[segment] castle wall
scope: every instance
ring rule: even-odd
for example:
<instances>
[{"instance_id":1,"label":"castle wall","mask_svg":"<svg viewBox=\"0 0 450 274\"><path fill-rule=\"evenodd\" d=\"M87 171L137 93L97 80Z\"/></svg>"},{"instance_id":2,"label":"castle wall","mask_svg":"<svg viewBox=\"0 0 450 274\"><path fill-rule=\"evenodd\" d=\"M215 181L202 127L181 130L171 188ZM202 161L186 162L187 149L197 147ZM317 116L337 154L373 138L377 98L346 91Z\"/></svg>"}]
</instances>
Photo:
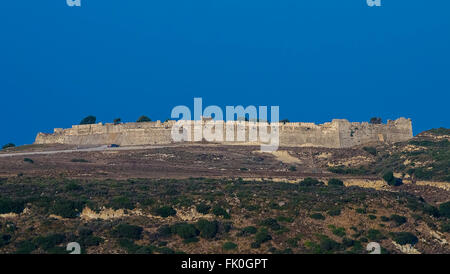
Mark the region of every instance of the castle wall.
<instances>
[{"instance_id":1,"label":"castle wall","mask_svg":"<svg viewBox=\"0 0 450 274\"><path fill-rule=\"evenodd\" d=\"M390 143L408 140L413 137L411 119L400 118L385 124L353 123L343 119L336 119L331 122L318 125L313 123L287 123L279 125L280 146L312 146L336 148L349 147L376 142L386 142ZM35 139L35 144L52 144L95 145L118 144L122 146L135 145L167 144L173 143L171 131L175 121L169 121L164 123L158 122L114 124L75 125L71 128L65 129L55 129L53 134L39 133ZM241 122L233 122L235 139L236 138L238 125L246 128L243 142L227 142L226 137L227 124L223 124L223 144L259 144L259 142L251 141L249 137L249 129L258 127L257 123ZM200 130L194 126L190 140L201 141L194 138L194 130Z\"/></svg>"}]
</instances>

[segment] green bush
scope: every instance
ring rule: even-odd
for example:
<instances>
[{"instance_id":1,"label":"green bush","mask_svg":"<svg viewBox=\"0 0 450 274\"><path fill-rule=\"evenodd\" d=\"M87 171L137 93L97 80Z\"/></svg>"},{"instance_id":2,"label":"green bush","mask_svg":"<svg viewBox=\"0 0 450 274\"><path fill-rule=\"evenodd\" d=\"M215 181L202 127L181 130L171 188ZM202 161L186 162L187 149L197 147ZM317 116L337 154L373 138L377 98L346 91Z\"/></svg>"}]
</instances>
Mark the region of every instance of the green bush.
<instances>
[{"instance_id":1,"label":"green bush","mask_svg":"<svg viewBox=\"0 0 450 274\"><path fill-rule=\"evenodd\" d=\"M17 248L15 252L17 254L29 254L35 250L36 250L37 246L31 241L30 240L27 240L17 243L16 248Z\"/></svg>"},{"instance_id":2,"label":"green bush","mask_svg":"<svg viewBox=\"0 0 450 274\"><path fill-rule=\"evenodd\" d=\"M450 200L449 202L443 203L439 205L439 212L441 216L448 218L450 218Z\"/></svg>"},{"instance_id":3,"label":"green bush","mask_svg":"<svg viewBox=\"0 0 450 274\"><path fill-rule=\"evenodd\" d=\"M155 209L155 211L156 215L160 216L164 218L171 216L177 215L176 214L176 210L169 206L162 206L162 207Z\"/></svg>"},{"instance_id":4,"label":"green bush","mask_svg":"<svg viewBox=\"0 0 450 274\"><path fill-rule=\"evenodd\" d=\"M390 220L394 221L398 226L403 224L407 222L407 218L404 216L402 216L394 214L390 216Z\"/></svg>"},{"instance_id":5,"label":"green bush","mask_svg":"<svg viewBox=\"0 0 450 274\"><path fill-rule=\"evenodd\" d=\"M325 216L324 216L320 213L313 213L315 214L311 214L310 216L312 219L321 220L325 220Z\"/></svg>"},{"instance_id":6,"label":"green bush","mask_svg":"<svg viewBox=\"0 0 450 274\"><path fill-rule=\"evenodd\" d=\"M200 232L200 237L209 239L214 238L218 231L218 222L216 221L209 221L204 219L200 219L196 224L196 226Z\"/></svg>"},{"instance_id":7,"label":"green bush","mask_svg":"<svg viewBox=\"0 0 450 274\"><path fill-rule=\"evenodd\" d=\"M395 178L392 171L387 171L389 172L384 173L383 178L387 183L388 185L393 186L399 186L403 184L402 180L399 178Z\"/></svg>"},{"instance_id":8,"label":"green bush","mask_svg":"<svg viewBox=\"0 0 450 274\"><path fill-rule=\"evenodd\" d=\"M143 228L135 225L124 224L120 224L114 228L111 232L111 236L112 236L116 238L123 238L134 239L136 240L141 238L142 234Z\"/></svg>"},{"instance_id":9,"label":"green bush","mask_svg":"<svg viewBox=\"0 0 450 274\"><path fill-rule=\"evenodd\" d=\"M123 209L127 209L131 210L135 208L135 203L132 202L128 197L122 196L118 196L111 199L108 205L108 207L115 209L113 210Z\"/></svg>"},{"instance_id":10,"label":"green bush","mask_svg":"<svg viewBox=\"0 0 450 274\"><path fill-rule=\"evenodd\" d=\"M441 231L444 232L450 232L450 221L448 221L443 223L442 223L441 227Z\"/></svg>"},{"instance_id":11,"label":"green bush","mask_svg":"<svg viewBox=\"0 0 450 274\"><path fill-rule=\"evenodd\" d=\"M238 234L238 236L247 236L257 233L257 228L253 226L246 226L248 227L244 227Z\"/></svg>"},{"instance_id":12,"label":"green bush","mask_svg":"<svg viewBox=\"0 0 450 274\"><path fill-rule=\"evenodd\" d=\"M381 216L380 219L380 220L384 222L388 222L391 220L389 218L385 216Z\"/></svg>"},{"instance_id":13,"label":"green bush","mask_svg":"<svg viewBox=\"0 0 450 274\"><path fill-rule=\"evenodd\" d=\"M24 158L24 162L26 162L32 164L35 162L31 159L29 158Z\"/></svg>"},{"instance_id":14,"label":"green bush","mask_svg":"<svg viewBox=\"0 0 450 274\"><path fill-rule=\"evenodd\" d=\"M196 225L185 223L176 223L178 224L174 224L171 228L172 233L177 235L184 239L194 238L195 237L199 235L199 230L194 226Z\"/></svg>"},{"instance_id":15,"label":"green bush","mask_svg":"<svg viewBox=\"0 0 450 274\"><path fill-rule=\"evenodd\" d=\"M226 210L219 206L215 206L213 209L212 213L217 216L221 216L225 219L230 219L230 215L228 214Z\"/></svg>"},{"instance_id":16,"label":"green bush","mask_svg":"<svg viewBox=\"0 0 450 274\"><path fill-rule=\"evenodd\" d=\"M11 239L11 235L7 234L0 234L0 248L9 244Z\"/></svg>"},{"instance_id":17,"label":"green bush","mask_svg":"<svg viewBox=\"0 0 450 274\"><path fill-rule=\"evenodd\" d=\"M303 187L319 186L323 186L324 184L323 182L316 179L314 179L309 177L307 178L306 178L298 184Z\"/></svg>"},{"instance_id":18,"label":"green bush","mask_svg":"<svg viewBox=\"0 0 450 274\"><path fill-rule=\"evenodd\" d=\"M70 160L72 161L70 162L79 163L87 163L90 161L83 159L79 159L75 158Z\"/></svg>"},{"instance_id":19,"label":"green bush","mask_svg":"<svg viewBox=\"0 0 450 274\"><path fill-rule=\"evenodd\" d=\"M288 170L293 172L296 171L297 171L297 170L296 166L289 166Z\"/></svg>"},{"instance_id":20,"label":"green bush","mask_svg":"<svg viewBox=\"0 0 450 274\"><path fill-rule=\"evenodd\" d=\"M211 208L211 207L205 204L206 203L201 203L196 206L197 213L198 212L202 214L208 214Z\"/></svg>"},{"instance_id":21,"label":"green bush","mask_svg":"<svg viewBox=\"0 0 450 274\"><path fill-rule=\"evenodd\" d=\"M2 149L6 149L15 147L15 144L11 143L9 143L4 145L3 144Z\"/></svg>"},{"instance_id":22,"label":"green bush","mask_svg":"<svg viewBox=\"0 0 450 274\"><path fill-rule=\"evenodd\" d=\"M0 198L0 214L14 213L18 214L23 212L25 206L25 202L21 200L12 200L8 198Z\"/></svg>"},{"instance_id":23,"label":"green bush","mask_svg":"<svg viewBox=\"0 0 450 274\"><path fill-rule=\"evenodd\" d=\"M64 242L66 239L65 235L61 234L51 234L49 235L36 237L33 241L34 244L39 247L46 251Z\"/></svg>"},{"instance_id":24,"label":"green bush","mask_svg":"<svg viewBox=\"0 0 450 274\"><path fill-rule=\"evenodd\" d=\"M148 117L144 115L143 115L141 116L140 116L136 122L138 123L145 122L151 122L151 119Z\"/></svg>"},{"instance_id":25,"label":"green bush","mask_svg":"<svg viewBox=\"0 0 450 274\"><path fill-rule=\"evenodd\" d=\"M373 229L369 229L367 232L367 238L372 241L379 241L383 239L384 238L382 234L379 230Z\"/></svg>"},{"instance_id":26,"label":"green bush","mask_svg":"<svg viewBox=\"0 0 450 274\"><path fill-rule=\"evenodd\" d=\"M74 182L70 182L72 183L68 183L65 187L65 191L69 192L74 191L79 191L83 190L83 187L80 185Z\"/></svg>"},{"instance_id":27,"label":"green bush","mask_svg":"<svg viewBox=\"0 0 450 274\"><path fill-rule=\"evenodd\" d=\"M418 238L413 234L409 232L399 232L397 233L392 233L392 237L394 241L401 245L409 244L414 245L418 242Z\"/></svg>"},{"instance_id":28,"label":"green bush","mask_svg":"<svg viewBox=\"0 0 450 274\"><path fill-rule=\"evenodd\" d=\"M86 117L81 120L80 125L93 124L97 123L96 122L96 117L91 115L90 115Z\"/></svg>"},{"instance_id":29,"label":"green bush","mask_svg":"<svg viewBox=\"0 0 450 274\"><path fill-rule=\"evenodd\" d=\"M278 220L276 220L272 218L267 218L261 222L261 225L269 228L273 230L279 230L281 227L277 221Z\"/></svg>"},{"instance_id":30,"label":"green bush","mask_svg":"<svg viewBox=\"0 0 450 274\"><path fill-rule=\"evenodd\" d=\"M333 178L328 181L328 186L344 186L344 185L343 181L335 178Z\"/></svg>"},{"instance_id":31,"label":"green bush","mask_svg":"<svg viewBox=\"0 0 450 274\"><path fill-rule=\"evenodd\" d=\"M330 216L337 216L341 215L341 209L337 208L335 209L331 209L327 211L327 214Z\"/></svg>"},{"instance_id":32,"label":"green bush","mask_svg":"<svg viewBox=\"0 0 450 274\"><path fill-rule=\"evenodd\" d=\"M339 237L344 237L346 234L345 228L341 227L336 227L332 225L331 224L330 228L333 234Z\"/></svg>"},{"instance_id":33,"label":"green bush","mask_svg":"<svg viewBox=\"0 0 450 274\"><path fill-rule=\"evenodd\" d=\"M377 151L375 147L363 147L364 150L370 154L374 156L378 155L377 154Z\"/></svg>"},{"instance_id":34,"label":"green bush","mask_svg":"<svg viewBox=\"0 0 450 274\"><path fill-rule=\"evenodd\" d=\"M65 218L75 218L79 215L82 210L84 203L80 201L64 200L56 200L50 209L50 213Z\"/></svg>"},{"instance_id":35,"label":"green bush","mask_svg":"<svg viewBox=\"0 0 450 274\"><path fill-rule=\"evenodd\" d=\"M265 228L261 228L255 235L255 242L260 244L271 240L272 238L270 234L269 234L267 229Z\"/></svg>"},{"instance_id":36,"label":"green bush","mask_svg":"<svg viewBox=\"0 0 450 274\"><path fill-rule=\"evenodd\" d=\"M226 250L233 250L237 248L237 244L236 244L232 242L225 242L223 245L223 249Z\"/></svg>"}]
</instances>

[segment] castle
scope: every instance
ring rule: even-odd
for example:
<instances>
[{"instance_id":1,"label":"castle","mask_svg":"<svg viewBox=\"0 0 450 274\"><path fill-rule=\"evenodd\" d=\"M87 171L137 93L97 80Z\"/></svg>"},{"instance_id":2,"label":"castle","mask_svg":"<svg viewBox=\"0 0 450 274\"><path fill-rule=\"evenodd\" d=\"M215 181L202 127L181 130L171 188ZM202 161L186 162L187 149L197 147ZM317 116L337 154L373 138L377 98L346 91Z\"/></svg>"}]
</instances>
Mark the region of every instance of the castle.
<instances>
[{"instance_id":1,"label":"castle","mask_svg":"<svg viewBox=\"0 0 450 274\"><path fill-rule=\"evenodd\" d=\"M296 147L305 146L336 148L345 148L377 142L391 143L410 140L413 136L411 119L400 118L396 120L388 120L387 124L373 124L366 122L350 122L344 119L334 119L330 122L322 124L295 122L279 123L279 145ZM177 122L170 120L162 123L160 121L139 123L108 124L101 124L75 125L67 129L56 128L52 134L38 133L34 144L59 144L82 145L100 145L117 144L122 146L139 145L150 145L169 144L174 142L171 134L172 128ZM259 124L254 122L234 121L233 127L242 126L246 129L245 141L231 143L226 141L220 142L226 144L234 144L251 145L258 144L249 140L249 130ZM226 122L225 125L231 122Z\"/></svg>"}]
</instances>

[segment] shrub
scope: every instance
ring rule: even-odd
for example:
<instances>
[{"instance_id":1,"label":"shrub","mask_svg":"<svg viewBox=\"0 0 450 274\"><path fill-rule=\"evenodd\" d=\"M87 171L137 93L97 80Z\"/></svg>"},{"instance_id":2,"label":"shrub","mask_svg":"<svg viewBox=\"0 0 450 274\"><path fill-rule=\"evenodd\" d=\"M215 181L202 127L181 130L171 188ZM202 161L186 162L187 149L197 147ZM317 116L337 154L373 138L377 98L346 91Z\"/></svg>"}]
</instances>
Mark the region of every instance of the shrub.
<instances>
[{"instance_id":1,"label":"shrub","mask_svg":"<svg viewBox=\"0 0 450 274\"><path fill-rule=\"evenodd\" d=\"M2 149L6 149L15 147L15 144L11 143L9 143L4 145L3 144Z\"/></svg>"},{"instance_id":2,"label":"shrub","mask_svg":"<svg viewBox=\"0 0 450 274\"><path fill-rule=\"evenodd\" d=\"M253 226L248 226L244 228L238 233L238 236L246 236L254 234L257 232L257 228Z\"/></svg>"},{"instance_id":3,"label":"shrub","mask_svg":"<svg viewBox=\"0 0 450 274\"><path fill-rule=\"evenodd\" d=\"M398 226L403 224L407 222L407 218L404 216L402 216L394 214L390 216L390 219L395 222Z\"/></svg>"},{"instance_id":4,"label":"shrub","mask_svg":"<svg viewBox=\"0 0 450 274\"><path fill-rule=\"evenodd\" d=\"M325 220L325 216L324 216L320 213L313 213L315 214L311 214L310 216L312 219L321 220Z\"/></svg>"},{"instance_id":5,"label":"shrub","mask_svg":"<svg viewBox=\"0 0 450 274\"><path fill-rule=\"evenodd\" d=\"M88 163L88 160L82 159L71 159L71 162L78 163Z\"/></svg>"},{"instance_id":6,"label":"shrub","mask_svg":"<svg viewBox=\"0 0 450 274\"><path fill-rule=\"evenodd\" d=\"M108 205L108 207L115 209L113 210L124 209L129 209L131 210L135 208L135 204L132 202L131 202L129 198L124 196L118 196L111 199Z\"/></svg>"},{"instance_id":7,"label":"shrub","mask_svg":"<svg viewBox=\"0 0 450 274\"><path fill-rule=\"evenodd\" d=\"M260 248L261 244L257 242L252 242L250 246L252 247L250 248L256 249Z\"/></svg>"},{"instance_id":8,"label":"shrub","mask_svg":"<svg viewBox=\"0 0 450 274\"><path fill-rule=\"evenodd\" d=\"M204 219L200 219L196 224L196 226L200 232L200 237L209 239L214 238L218 231L218 222L216 221L209 221Z\"/></svg>"},{"instance_id":9,"label":"shrub","mask_svg":"<svg viewBox=\"0 0 450 274\"><path fill-rule=\"evenodd\" d=\"M341 227L336 227L332 226L330 227L333 234L339 237L344 237L346 234L345 228Z\"/></svg>"},{"instance_id":10,"label":"shrub","mask_svg":"<svg viewBox=\"0 0 450 274\"><path fill-rule=\"evenodd\" d=\"M450 232L450 221L447 222L443 223L442 223L441 227L441 231L444 232Z\"/></svg>"},{"instance_id":11,"label":"shrub","mask_svg":"<svg viewBox=\"0 0 450 274\"><path fill-rule=\"evenodd\" d=\"M56 200L50 209L50 213L60 216L64 218L75 218L78 216L82 209L84 205L84 203L79 201L65 200Z\"/></svg>"},{"instance_id":12,"label":"shrub","mask_svg":"<svg viewBox=\"0 0 450 274\"><path fill-rule=\"evenodd\" d=\"M269 234L267 229L265 228L261 228L255 235L255 242L259 244L269 241L272 239L271 235Z\"/></svg>"},{"instance_id":13,"label":"shrub","mask_svg":"<svg viewBox=\"0 0 450 274\"><path fill-rule=\"evenodd\" d=\"M296 166L291 166L293 165L289 166L288 170L293 172L296 171L297 171L297 170Z\"/></svg>"},{"instance_id":14,"label":"shrub","mask_svg":"<svg viewBox=\"0 0 450 274\"><path fill-rule=\"evenodd\" d=\"M382 118L378 117L373 117L370 119L370 123L373 124L381 124L382 122Z\"/></svg>"},{"instance_id":15,"label":"shrub","mask_svg":"<svg viewBox=\"0 0 450 274\"><path fill-rule=\"evenodd\" d=\"M339 216L341 213L341 209L337 208L338 209L331 209L327 211L327 214L330 216Z\"/></svg>"},{"instance_id":16,"label":"shrub","mask_svg":"<svg viewBox=\"0 0 450 274\"><path fill-rule=\"evenodd\" d=\"M370 154L374 156L378 155L377 154L377 151L375 147L363 147L363 151L364 150Z\"/></svg>"},{"instance_id":17,"label":"shrub","mask_svg":"<svg viewBox=\"0 0 450 274\"><path fill-rule=\"evenodd\" d=\"M9 244L11 239L11 235L7 234L0 234L0 248Z\"/></svg>"},{"instance_id":18,"label":"shrub","mask_svg":"<svg viewBox=\"0 0 450 274\"><path fill-rule=\"evenodd\" d=\"M225 219L230 219L230 215L228 214L226 210L219 206L215 206L213 209L212 213L217 216L221 216Z\"/></svg>"},{"instance_id":19,"label":"shrub","mask_svg":"<svg viewBox=\"0 0 450 274\"><path fill-rule=\"evenodd\" d=\"M91 115L90 115L86 117L81 120L80 125L93 124L97 123L96 122L96 117Z\"/></svg>"},{"instance_id":20,"label":"shrub","mask_svg":"<svg viewBox=\"0 0 450 274\"><path fill-rule=\"evenodd\" d=\"M197 213L198 212L202 214L208 214L211 208L211 207L205 204L206 203L201 203L196 206Z\"/></svg>"},{"instance_id":21,"label":"shrub","mask_svg":"<svg viewBox=\"0 0 450 274\"><path fill-rule=\"evenodd\" d=\"M236 244L232 242L225 242L223 245L223 249L226 250L233 250L237 248L237 244Z\"/></svg>"},{"instance_id":22,"label":"shrub","mask_svg":"<svg viewBox=\"0 0 450 274\"><path fill-rule=\"evenodd\" d=\"M29 240L25 240L18 243L16 247L17 248L15 252L17 254L29 254L34 251L37 247L33 242Z\"/></svg>"},{"instance_id":23,"label":"shrub","mask_svg":"<svg viewBox=\"0 0 450 274\"><path fill-rule=\"evenodd\" d=\"M25 206L25 202L20 200L12 200L8 198L0 198L0 214L13 213L14 213L18 214L23 212Z\"/></svg>"},{"instance_id":24,"label":"shrub","mask_svg":"<svg viewBox=\"0 0 450 274\"><path fill-rule=\"evenodd\" d=\"M437 218L438 217L442 214L441 213L439 209L431 205L426 204L423 208L423 211L424 213Z\"/></svg>"},{"instance_id":25,"label":"shrub","mask_svg":"<svg viewBox=\"0 0 450 274\"><path fill-rule=\"evenodd\" d=\"M448 218L450 218L450 200L449 202L443 203L439 205L439 212L441 216Z\"/></svg>"},{"instance_id":26,"label":"shrub","mask_svg":"<svg viewBox=\"0 0 450 274\"><path fill-rule=\"evenodd\" d=\"M83 187L80 185L76 183L72 182L70 183L68 183L65 187L65 191L69 192L74 191L79 191L83 190Z\"/></svg>"},{"instance_id":27,"label":"shrub","mask_svg":"<svg viewBox=\"0 0 450 274\"><path fill-rule=\"evenodd\" d=\"M121 122L121 118L115 118L113 121L114 125L120 124Z\"/></svg>"},{"instance_id":28,"label":"shrub","mask_svg":"<svg viewBox=\"0 0 450 274\"><path fill-rule=\"evenodd\" d=\"M160 226L157 230L158 234L163 237L166 237L171 235L172 234L171 227L168 225L164 225Z\"/></svg>"},{"instance_id":29,"label":"shrub","mask_svg":"<svg viewBox=\"0 0 450 274\"><path fill-rule=\"evenodd\" d=\"M174 224L171 228L172 233L177 235L184 239L194 238L194 237L198 236L199 232L196 227L192 224L184 223L176 223L178 224Z\"/></svg>"},{"instance_id":30,"label":"shrub","mask_svg":"<svg viewBox=\"0 0 450 274\"><path fill-rule=\"evenodd\" d=\"M378 241L384 238L382 234L379 230L373 229L369 229L367 233L367 238L372 241Z\"/></svg>"},{"instance_id":31,"label":"shrub","mask_svg":"<svg viewBox=\"0 0 450 274\"><path fill-rule=\"evenodd\" d=\"M162 206L164 207L157 208L155 211L155 212L157 215L162 217L165 218L167 217L176 215L176 210L169 206Z\"/></svg>"},{"instance_id":32,"label":"shrub","mask_svg":"<svg viewBox=\"0 0 450 274\"><path fill-rule=\"evenodd\" d=\"M143 115L141 116L140 116L136 122L138 123L145 122L151 122L151 119L148 117L144 115Z\"/></svg>"},{"instance_id":33,"label":"shrub","mask_svg":"<svg viewBox=\"0 0 450 274\"><path fill-rule=\"evenodd\" d=\"M40 236L35 238L33 242L34 242L35 245L41 248L46 251L54 247L59 244L63 243L64 242L66 238L65 235L61 234L49 234L51 235L44 236Z\"/></svg>"},{"instance_id":34,"label":"shrub","mask_svg":"<svg viewBox=\"0 0 450 274\"><path fill-rule=\"evenodd\" d=\"M413 234L409 232L399 232L397 233L392 233L392 237L394 241L401 245L409 244L414 245L418 242L418 238Z\"/></svg>"},{"instance_id":35,"label":"shrub","mask_svg":"<svg viewBox=\"0 0 450 274\"><path fill-rule=\"evenodd\" d=\"M314 179L309 177L307 178L306 178L298 184L303 187L318 186L323 186L324 184L323 182L316 179Z\"/></svg>"},{"instance_id":36,"label":"shrub","mask_svg":"<svg viewBox=\"0 0 450 274\"><path fill-rule=\"evenodd\" d=\"M333 178L328 181L328 186L344 186L344 185L343 181L335 178Z\"/></svg>"},{"instance_id":37,"label":"shrub","mask_svg":"<svg viewBox=\"0 0 450 274\"><path fill-rule=\"evenodd\" d=\"M272 218L268 218L264 220L261 223L262 226L265 226L273 230L278 230L282 227L278 224L277 220L276 220Z\"/></svg>"},{"instance_id":38,"label":"shrub","mask_svg":"<svg viewBox=\"0 0 450 274\"><path fill-rule=\"evenodd\" d=\"M391 220L389 218L385 216L382 216L380 217L381 221L385 222L389 222Z\"/></svg>"},{"instance_id":39,"label":"shrub","mask_svg":"<svg viewBox=\"0 0 450 274\"><path fill-rule=\"evenodd\" d=\"M25 162L33 164L34 162L32 159L28 158L24 158L24 162Z\"/></svg>"},{"instance_id":40,"label":"shrub","mask_svg":"<svg viewBox=\"0 0 450 274\"><path fill-rule=\"evenodd\" d=\"M111 235L116 238L121 238L136 239L136 240L141 238L142 234L143 228L138 226L126 224L120 224L114 228L111 232Z\"/></svg>"},{"instance_id":41,"label":"shrub","mask_svg":"<svg viewBox=\"0 0 450 274\"><path fill-rule=\"evenodd\" d=\"M383 178L387 183L388 185L395 186L399 186L403 184L401 179L399 178L395 178L392 171L389 171L384 173Z\"/></svg>"}]
</instances>

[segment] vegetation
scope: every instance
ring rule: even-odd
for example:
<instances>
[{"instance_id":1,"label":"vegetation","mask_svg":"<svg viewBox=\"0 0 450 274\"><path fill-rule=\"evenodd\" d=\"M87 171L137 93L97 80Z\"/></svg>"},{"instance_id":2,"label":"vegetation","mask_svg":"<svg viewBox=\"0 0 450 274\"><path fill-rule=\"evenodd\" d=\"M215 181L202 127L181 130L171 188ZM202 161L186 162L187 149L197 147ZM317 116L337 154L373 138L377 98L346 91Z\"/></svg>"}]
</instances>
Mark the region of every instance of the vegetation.
<instances>
[{"instance_id":1,"label":"vegetation","mask_svg":"<svg viewBox=\"0 0 450 274\"><path fill-rule=\"evenodd\" d=\"M8 143L2 146L3 151L4 150L6 149L15 147L15 144L11 143Z\"/></svg>"},{"instance_id":2,"label":"vegetation","mask_svg":"<svg viewBox=\"0 0 450 274\"><path fill-rule=\"evenodd\" d=\"M143 228L139 226L126 224L120 224L114 228L111 232L111 236L115 237L116 238L122 238L133 239L137 240L141 238L142 234Z\"/></svg>"},{"instance_id":3,"label":"vegetation","mask_svg":"<svg viewBox=\"0 0 450 274\"><path fill-rule=\"evenodd\" d=\"M86 117L81 120L80 125L95 124L96 122L96 117L91 115L90 115Z\"/></svg>"},{"instance_id":4,"label":"vegetation","mask_svg":"<svg viewBox=\"0 0 450 274\"><path fill-rule=\"evenodd\" d=\"M396 233L392 233L392 239L396 242L401 245L405 245L407 244L414 245L418 242L418 238L413 234L409 232L400 232Z\"/></svg>"},{"instance_id":5,"label":"vegetation","mask_svg":"<svg viewBox=\"0 0 450 274\"><path fill-rule=\"evenodd\" d=\"M370 119L370 123L373 124L381 124L382 122L382 118L378 117L373 117Z\"/></svg>"},{"instance_id":6,"label":"vegetation","mask_svg":"<svg viewBox=\"0 0 450 274\"><path fill-rule=\"evenodd\" d=\"M143 115L139 117L136 122L140 123L143 122L151 122L151 119L148 117L144 115Z\"/></svg>"}]
</instances>

